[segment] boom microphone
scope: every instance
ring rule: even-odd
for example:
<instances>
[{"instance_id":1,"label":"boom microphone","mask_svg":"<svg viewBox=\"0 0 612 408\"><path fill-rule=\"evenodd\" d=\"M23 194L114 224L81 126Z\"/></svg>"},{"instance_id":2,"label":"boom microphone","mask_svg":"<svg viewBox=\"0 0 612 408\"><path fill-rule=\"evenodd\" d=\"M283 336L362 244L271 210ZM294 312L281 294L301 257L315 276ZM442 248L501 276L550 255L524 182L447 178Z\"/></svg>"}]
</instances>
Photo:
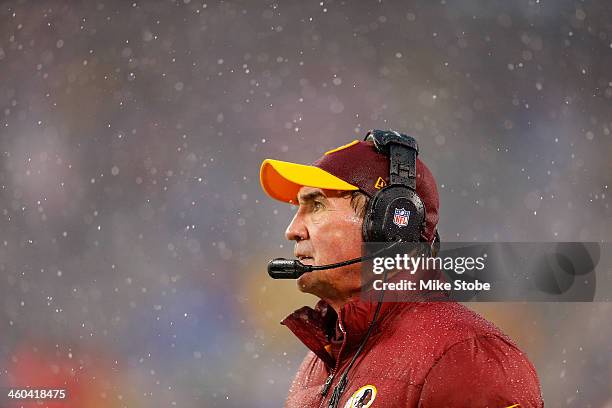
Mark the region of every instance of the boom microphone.
<instances>
[{"instance_id":1,"label":"boom microphone","mask_svg":"<svg viewBox=\"0 0 612 408\"><path fill-rule=\"evenodd\" d=\"M268 265L268 274L274 279L298 279L302 274L316 270L320 270L331 269L352 264L363 261L367 257L361 257L337 263L319 266L305 265L298 260L291 260L283 258L277 258L270 261Z\"/></svg>"},{"instance_id":2,"label":"boom microphone","mask_svg":"<svg viewBox=\"0 0 612 408\"><path fill-rule=\"evenodd\" d=\"M332 269L353 264L371 259L382 252L390 249L401 242L400 240L394 242L390 245L381 249L370 255L362 257L354 258L349 260L331 264L318 266L310 265L305 265L298 260L291 260L283 258L278 258L271 260L268 264L268 273L271 278L276 279L296 279L305 273L317 270L321 270Z\"/></svg>"}]
</instances>

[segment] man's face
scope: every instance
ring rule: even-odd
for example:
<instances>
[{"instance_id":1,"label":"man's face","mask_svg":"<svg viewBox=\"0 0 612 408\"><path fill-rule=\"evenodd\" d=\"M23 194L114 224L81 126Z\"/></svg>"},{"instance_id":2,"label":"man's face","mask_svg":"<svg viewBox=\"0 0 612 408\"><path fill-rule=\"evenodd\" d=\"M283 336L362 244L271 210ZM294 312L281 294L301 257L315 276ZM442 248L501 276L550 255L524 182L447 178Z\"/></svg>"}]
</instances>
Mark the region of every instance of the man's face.
<instances>
[{"instance_id":1,"label":"man's face","mask_svg":"<svg viewBox=\"0 0 612 408\"><path fill-rule=\"evenodd\" d=\"M325 190L309 187L302 187L298 194L298 209L286 232L287 239L295 241L294 255L305 264L314 265L324 265L344 261L361 256L362 235L361 231L362 220L351 206L351 197L334 190ZM360 288L360 263L347 266L333 269L316 271L306 273L299 278L297 282L298 286L301 291L313 294L328 301L341 300L346 300Z\"/></svg>"}]
</instances>

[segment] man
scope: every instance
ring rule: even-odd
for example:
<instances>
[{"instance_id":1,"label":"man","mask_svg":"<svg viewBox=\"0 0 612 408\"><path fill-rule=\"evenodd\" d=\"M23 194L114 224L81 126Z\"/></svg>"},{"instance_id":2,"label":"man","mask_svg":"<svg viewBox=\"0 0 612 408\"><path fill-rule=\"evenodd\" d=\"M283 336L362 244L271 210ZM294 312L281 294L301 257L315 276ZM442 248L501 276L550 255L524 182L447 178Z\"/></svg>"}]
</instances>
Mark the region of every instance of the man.
<instances>
[{"instance_id":1,"label":"man","mask_svg":"<svg viewBox=\"0 0 612 408\"><path fill-rule=\"evenodd\" d=\"M314 308L302 307L282 321L310 350L301 365L291 387L286 403L286 407L418 407L422 408L457 407L543 407L537 375L529 360L497 327L456 302L382 302L377 313L377 303L361 299L360 263L305 273L297 281L299 290L316 295L321 299ZM298 205L296 213L286 231L287 239L295 242L294 255L305 265L326 265L360 257L363 238L362 226L369 200L381 189L390 184L390 157L377 150L371 141L356 141L327 152L311 166L267 159L261 165L260 178L263 190L274 199ZM436 233L439 203L435 180L427 167L416 159L416 192L426 210L419 241L433 243ZM370 325L376 314L375 324Z\"/></svg>"}]
</instances>

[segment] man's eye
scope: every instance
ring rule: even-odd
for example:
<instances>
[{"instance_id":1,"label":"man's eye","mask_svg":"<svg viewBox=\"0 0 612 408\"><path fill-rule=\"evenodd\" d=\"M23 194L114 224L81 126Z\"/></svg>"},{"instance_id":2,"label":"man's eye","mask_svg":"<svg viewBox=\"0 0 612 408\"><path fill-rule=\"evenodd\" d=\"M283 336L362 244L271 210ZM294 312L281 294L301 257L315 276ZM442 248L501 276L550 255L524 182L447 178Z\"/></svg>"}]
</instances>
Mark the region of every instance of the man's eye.
<instances>
[{"instance_id":1,"label":"man's eye","mask_svg":"<svg viewBox=\"0 0 612 408\"><path fill-rule=\"evenodd\" d=\"M324 205L320 202L316 201L313 203L313 207L315 211L316 211L320 210L324 208Z\"/></svg>"}]
</instances>

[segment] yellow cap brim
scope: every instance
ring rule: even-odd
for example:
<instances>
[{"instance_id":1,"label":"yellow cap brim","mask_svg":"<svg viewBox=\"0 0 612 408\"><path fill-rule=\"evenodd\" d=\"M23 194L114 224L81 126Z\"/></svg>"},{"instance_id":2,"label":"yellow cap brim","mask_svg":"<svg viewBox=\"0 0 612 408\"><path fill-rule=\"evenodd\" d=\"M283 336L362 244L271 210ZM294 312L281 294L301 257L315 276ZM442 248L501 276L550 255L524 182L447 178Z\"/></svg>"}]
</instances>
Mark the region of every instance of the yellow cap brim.
<instances>
[{"instance_id":1,"label":"yellow cap brim","mask_svg":"<svg viewBox=\"0 0 612 408\"><path fill-rule=\"evenodd\" d=\"M359 188L317 167L276 160L271 159L267 159L262 162L260 173L260 182L265 192L271 197L280 201L297 204L297 194L301 187L306 186L332 190L349 191L359 190Z\"/></svg>"}]
</instances>

